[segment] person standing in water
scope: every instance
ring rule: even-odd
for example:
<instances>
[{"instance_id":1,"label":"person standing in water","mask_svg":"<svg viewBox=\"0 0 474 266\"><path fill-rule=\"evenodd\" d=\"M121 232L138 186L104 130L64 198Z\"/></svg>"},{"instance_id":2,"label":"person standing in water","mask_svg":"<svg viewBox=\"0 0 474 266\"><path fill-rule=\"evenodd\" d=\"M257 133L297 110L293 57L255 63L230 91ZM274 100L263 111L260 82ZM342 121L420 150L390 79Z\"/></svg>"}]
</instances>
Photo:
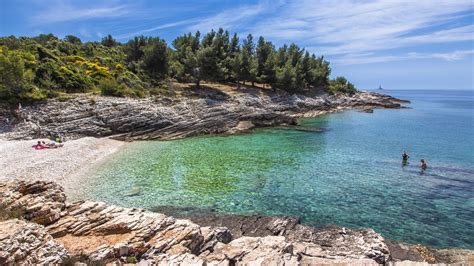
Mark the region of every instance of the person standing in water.
<instances>
[{"instance_id":1,"label":"person standing in water","mask_svg":"<svg viewBox=\"0 0 474 266\"><path fill-rule=\"evenodd\" d=\"M426 160L422 159L420 161L420 167L422 170L422 171L427 169L427 165Z\"/></svg>"},{"instance_id":2,"label":"person standing in water","mask_svg":"<svg viewBox=\"0 0 474 266\"><path fill-rule=\"evenodd\" d=\"M408 155L406 151L404 151L402 155L402 165L404 166L408 164L408 160L410 156Z\"/></svg>"}]
</instances>

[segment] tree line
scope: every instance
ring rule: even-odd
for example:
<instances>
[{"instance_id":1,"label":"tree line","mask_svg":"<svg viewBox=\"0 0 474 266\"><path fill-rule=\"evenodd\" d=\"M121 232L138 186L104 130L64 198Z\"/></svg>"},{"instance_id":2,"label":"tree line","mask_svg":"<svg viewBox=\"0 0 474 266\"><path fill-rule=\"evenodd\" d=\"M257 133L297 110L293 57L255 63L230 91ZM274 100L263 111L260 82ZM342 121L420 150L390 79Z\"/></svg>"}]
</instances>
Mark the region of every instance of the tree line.
<instances>
[{"instance_id":1,"label":"tree line","mask_svg":"<svg viewBox=\"0 0 474 266\"><path fill-rule=\"evenodd\" d=\"M236 34L231 35L222 28L216 31L211 31L202 36L200 32L185 34L174 39L170 46L162 39L155 37L137 36L125 43L118 42L110 34L98 42L83 42L76 36L68 35L61 39L51 34L44 34L34 37L0 37L0 99L13 101L26 100L39 100L67 93L96 91L106 95L142 97L164 90L170 90L165 81L192 82L198 87L205 81L234 84L238 87L244 84L282 90L292 93L304 93L319 90L324 90L331 93L355 93L355 86L342 77L330 80L331 69L329 63L322 56L318 57L293 43L279 47L261 37L255 41L251 33L242 39Z\"/></svg>"}]
</instances>

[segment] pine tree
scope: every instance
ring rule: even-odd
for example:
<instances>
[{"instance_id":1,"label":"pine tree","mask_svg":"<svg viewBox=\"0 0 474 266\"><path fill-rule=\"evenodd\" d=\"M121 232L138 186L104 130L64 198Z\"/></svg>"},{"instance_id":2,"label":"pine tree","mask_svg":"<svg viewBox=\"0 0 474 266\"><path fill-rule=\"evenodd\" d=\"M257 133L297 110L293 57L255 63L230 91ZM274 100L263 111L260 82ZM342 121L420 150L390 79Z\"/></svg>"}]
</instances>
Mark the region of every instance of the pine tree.
<instances>
[{"instance_id":1,"label":"pine tree","mask_svg":"<svg viewBox=\"0 0 474 266\"><path fill-rule=\"evenodd\" d=\"M274 52L270 53L270 54L265 62L263 71L261 77L262 81L264 84L266 83L274 87L276 82L276 56Z\"/></svg>"},{"instance_id":2,"label":"pine tree","mask_svg":"<svg viewBox=\"0 0 474 266\"><path fill-rule=\"evenodd\" d=\"M143 36L137 36L130 40L125 44L123 48L125 53L127 56L127 61L130 62L137 61L141 59L144 53L143 52L142 48L146 46L147 42L147 38Z\"/></svg>"},{"instance_id":3,"label":"pine tree","mask_svg":"<svg viewBox=\"0 0 474 266\"><path fill-rule=\"evenodd\" d=\"M273 50L273 45L269 42L265 42L265 41L264 37L260 36L258 42L256 49L257 67L257 76L260 82L263 82L263 77L262 77L264 70L266 61Z\"/></svg>"},{"instance_id":4,"label":"pine tree","mask_svg":"<svg viewBox=\"0 0 474 266\"><path fill-rule=\"evenodd\" d=\"M239 88L240 85L237 79L238 74L237 73L239 67L240 69L240 65L239 52L240 52L239 39L236 33L234 33L234 34L231 40L230 40L227 52L227 56L224 60L223 64L226 70L225 77L226 80L231 81L236 81Z\"/></svg>"},{"instance_id":5,"label":"pine tree","mask_svg":"<svg viewBox=\"0 0 474 266\"><path fill-rule=\"evenodd\" d=\"M294 92L296 89L296 75L295 70L291 64L291 62L288 62L285 66L278 68L276 72L276 84L277 88L290 92Z\"/></svg>"},{"instance_id":6,"label":"pine tree","mask_svg":"<svg viewBox=\"0 0 474 266\"><path fill-rule=\"evenodd\" d=\"M248 34L247 38L243 41L242 49L247 51L249 55L253 55L254 54L255 44L253 42L253 38L252 34Z\"/></svg>"},{"instance_id":7,"label":"pine tree","mask_svg":"<svg viewBox=\"0 0 474 266\"><path fill-rule=\"evenodd\" d=\"M144 52L143 58L142 67L149 76L154 79L160 80L166 77L168 73L169 62L168 53L168 49L165 41L158 38L153 38L155 39L150 39L148 45L143 48L143 54Z\"/></svg>"},{"instance_id":8,"label":"pine tree","mask_svg":"<svg viewBox=\"0 0 474 266\"><path fill-rule=\"evenodd\" d=\"M113 47L118 45L119 44L110 34L108 35L102 39L101 44L108 47Z\"/></svg>"}]
</instances>

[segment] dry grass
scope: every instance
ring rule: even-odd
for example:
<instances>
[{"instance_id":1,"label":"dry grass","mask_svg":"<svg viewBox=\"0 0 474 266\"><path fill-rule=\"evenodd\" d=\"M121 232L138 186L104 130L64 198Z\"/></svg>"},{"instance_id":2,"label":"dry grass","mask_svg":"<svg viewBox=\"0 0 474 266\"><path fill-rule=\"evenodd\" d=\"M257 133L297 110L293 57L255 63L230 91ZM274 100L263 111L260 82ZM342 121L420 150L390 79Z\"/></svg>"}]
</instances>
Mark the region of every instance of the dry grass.
<instances>
[{"instance_id":1,"label":"dry grass","mask_svg":"<svg viewBox=\"0 0 474 266\"><path fill-rule=\"evenodd\" d=\"M178 95L184 96L188 96L191 94L199 94L197 95L216 93L223 93L230 96L235 96L247 94L264 95L270 95L275 93L269 85L264 88L263 84L254 83L255 86L251 86L250 83L246 83L246 85L241 84L239 89L237 84L227 83L201 82L200 87L201 88L197 88L195 83L190 83L172 82L172 89L176 90Z\"/></svg>"}]
</instances>

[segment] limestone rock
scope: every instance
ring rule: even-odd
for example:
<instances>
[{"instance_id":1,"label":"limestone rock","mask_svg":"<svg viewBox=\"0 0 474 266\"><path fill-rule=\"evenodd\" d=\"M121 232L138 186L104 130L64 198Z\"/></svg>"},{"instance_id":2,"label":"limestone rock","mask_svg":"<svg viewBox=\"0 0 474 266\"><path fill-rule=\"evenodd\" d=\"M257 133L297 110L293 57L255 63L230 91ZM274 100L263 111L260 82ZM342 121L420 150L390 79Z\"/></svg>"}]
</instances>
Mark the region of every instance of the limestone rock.
<instances>
[{"instance_id":1,"label":"limestone rock","mask_svg":"<svg viewBox=\"0 0 474 266\"><path fill-rule=\"evenodd\" d=\"M281 236L269 236L265 237L242 237L234 240L227 244L220 243L216 245L213 253L206 255L201 255L202 258L209 262L221 261L229 260L230 264L241 265L298 265L298 257L293 254L293 245L285 240L285 238Z\"/></svg>"},{"instance_id":2,"label":"limestone rock","mask_svg":"<svg viewBox=\"0 0 474 266\"><path fill-rule=\"evenodd\" d=\"M295 95L272 93L253 94L249 93L232 96L226 94L218 95L199 94L191 97L184 97L173 99L163 97L142 99L137 99L81 95L64 102L54 99L49 100L45 103L41 103L23 107L21 111L22 120L7 126L2 126L4 138L13 139L26 139L34 137L50 137L61 133L68 138L74 138L88 136L100 137L107 136L122 140L161 139L173 139L202 134L212 134L237 132L243 127L241 121L246 121L247 125L257 126L292 125L296 124L296 118L303 116L314 116L329 112L342 110L350 108L400 108L402 101L389 96L370 92L360 92L353 95L331 95L323 94L311 97L302 95ZM7 108L0 108L0 117L8 117L12 116Z\"/></svg>"},{"instance_id":3,"label":"limestone rock","mask_svg":"<svg viewBox=\"0 0 474 266\"><path fill-rule=\"evenodd\" d=\"M46 231L43 226L36 224L15 219L0 222L0 265L37 264L58 264L64 262L68 257L68 252L62 245L54 240Z\"/></svg>"},{"instance_id":4,"label":"limestone rock","mask_svg":"<svg viewBox=\"0 0 474 266\"><path fill-rule=\"evenodd\" d=\"M334 226L323 228L316 228L303 225L296 218L288 217L242 216L226 216L222 219L215 215L208 219L200 219L208 226L200 226L190 220L174 218L166 215L133 208L123 208L106 204L101 202L83 201L66 204L64 194L61 188L53 183L41 181L12 181L0 184L1 203L7 210L4 219L10 219L0 223L0 265L8 265L22 263L30 264L45 263L71 263L75 261L96 264L116 263L121 264L138 260L140 265L321 265L327 264L362 265L390 264L395 261L407 265L413 263L455 263L468 264L474 262L474 251L460 249L438 250L418 245L407 245L387 240L371 229L356 230ZM13 215L33 221L46 222L46 227L27 221L12 219ZM19 208L26 212L16 212ZM227 222L231 227L223 227ZM43 217L55 217L50 220ZM48 206L47 211L41 206Z\"/></svg>"},{"instance_id":5,"label":"limestone rock","mask_svg":"<svg viewBox=\"0 0 474 266\"><path fill-rule=\"evenodd\" d=\"M219 242L222 243L226 244L232 241L233 237L229 229L225 227L214 227L216 228L208 227L201 227L201 232L203 236L204 240L203 239L203 244L199 253L205 252L206 251L213 252L215 247Z\"/></svg>"},{"instance_id":6,"label":"limestone rock","mask_svg":"<svg viewBox=\"0 0 474 266\"><path fill-rule=\"evenodd\" d=\"M46 225L50 224L58 220L61 216L66 204L66 197L63 188L55 183L43 181L33 182L15 180L4 183L0 183L0 206L4 213L6 215L12 218L24 218L28 220L39 224Z\"/></svg>"},{"instance_id":7,"label":"limestone rock","mask_svg":"<svg viewBox=\"0 0 474 266\"><path fill-rule=\"evenodd\" d=\"M89 254L88 255L88 260L91 262L98 262L100 263L105 262L109 260L111 260L115 258L115 254L113 248L110 247L106 245L104 245L97 248L97 249Z\"/></svg>"},{"instance_id":8,"label":"limestone rock","mask_svg":"<svg viewBox=\"0 0 474 266\"><path fill-rule=\"evenodd\" d=\"M151 257L145 260L144 260L140 263L137 265L156 265L160 266L177 265L201 266L203 266L207 265L204 260L192 254L188 253L184 253L184 254L173 255L167 254L161 254L154 256Z\"/></svg>"},{"instance_id":9,"label":"limestone rock","mask_svg":"<svg viewBox=\"0 0 474 266\"><path fill-rule=\"evenodd\" d=\"M307 262L310 257L320 258L321 264L326 259L344 261L344 259L352 259L356 260L367 259L380 263L384 263L390 259L390 252L383 237L379 234L370 229L354 230L339 227L335 226L322 228L318 228L302 225L297 218L291 217L277 217L230 215L225 216L209 215L199 215L190 219L201 225L210 226L225 226L229 228L235 238L243 236L263 237L268 235L279 236L284 236L286 240L293 244L295 254L306 257Z\"/></svg>"},{"instance_id":10,"label":"limestone rock","mask_svg":"<svg viewBox=\"0 0 474 266\"><path fill-rule=\"evenodd\" d=\"M308 243L315 244L320 248L315 256L334 259L347 258L363 259L367 258L372 259L378 263L384 263L388 261L390 256L390 252L382 236L371 229L366 229L356 230L346 229L342 230L338 227L334 227L319 229L299 224L292 230L290 230L285 234L288 240L304 244L301 246L300 252L307 253L307 249L314 247Z\"/></svg>"}]
</instances>

